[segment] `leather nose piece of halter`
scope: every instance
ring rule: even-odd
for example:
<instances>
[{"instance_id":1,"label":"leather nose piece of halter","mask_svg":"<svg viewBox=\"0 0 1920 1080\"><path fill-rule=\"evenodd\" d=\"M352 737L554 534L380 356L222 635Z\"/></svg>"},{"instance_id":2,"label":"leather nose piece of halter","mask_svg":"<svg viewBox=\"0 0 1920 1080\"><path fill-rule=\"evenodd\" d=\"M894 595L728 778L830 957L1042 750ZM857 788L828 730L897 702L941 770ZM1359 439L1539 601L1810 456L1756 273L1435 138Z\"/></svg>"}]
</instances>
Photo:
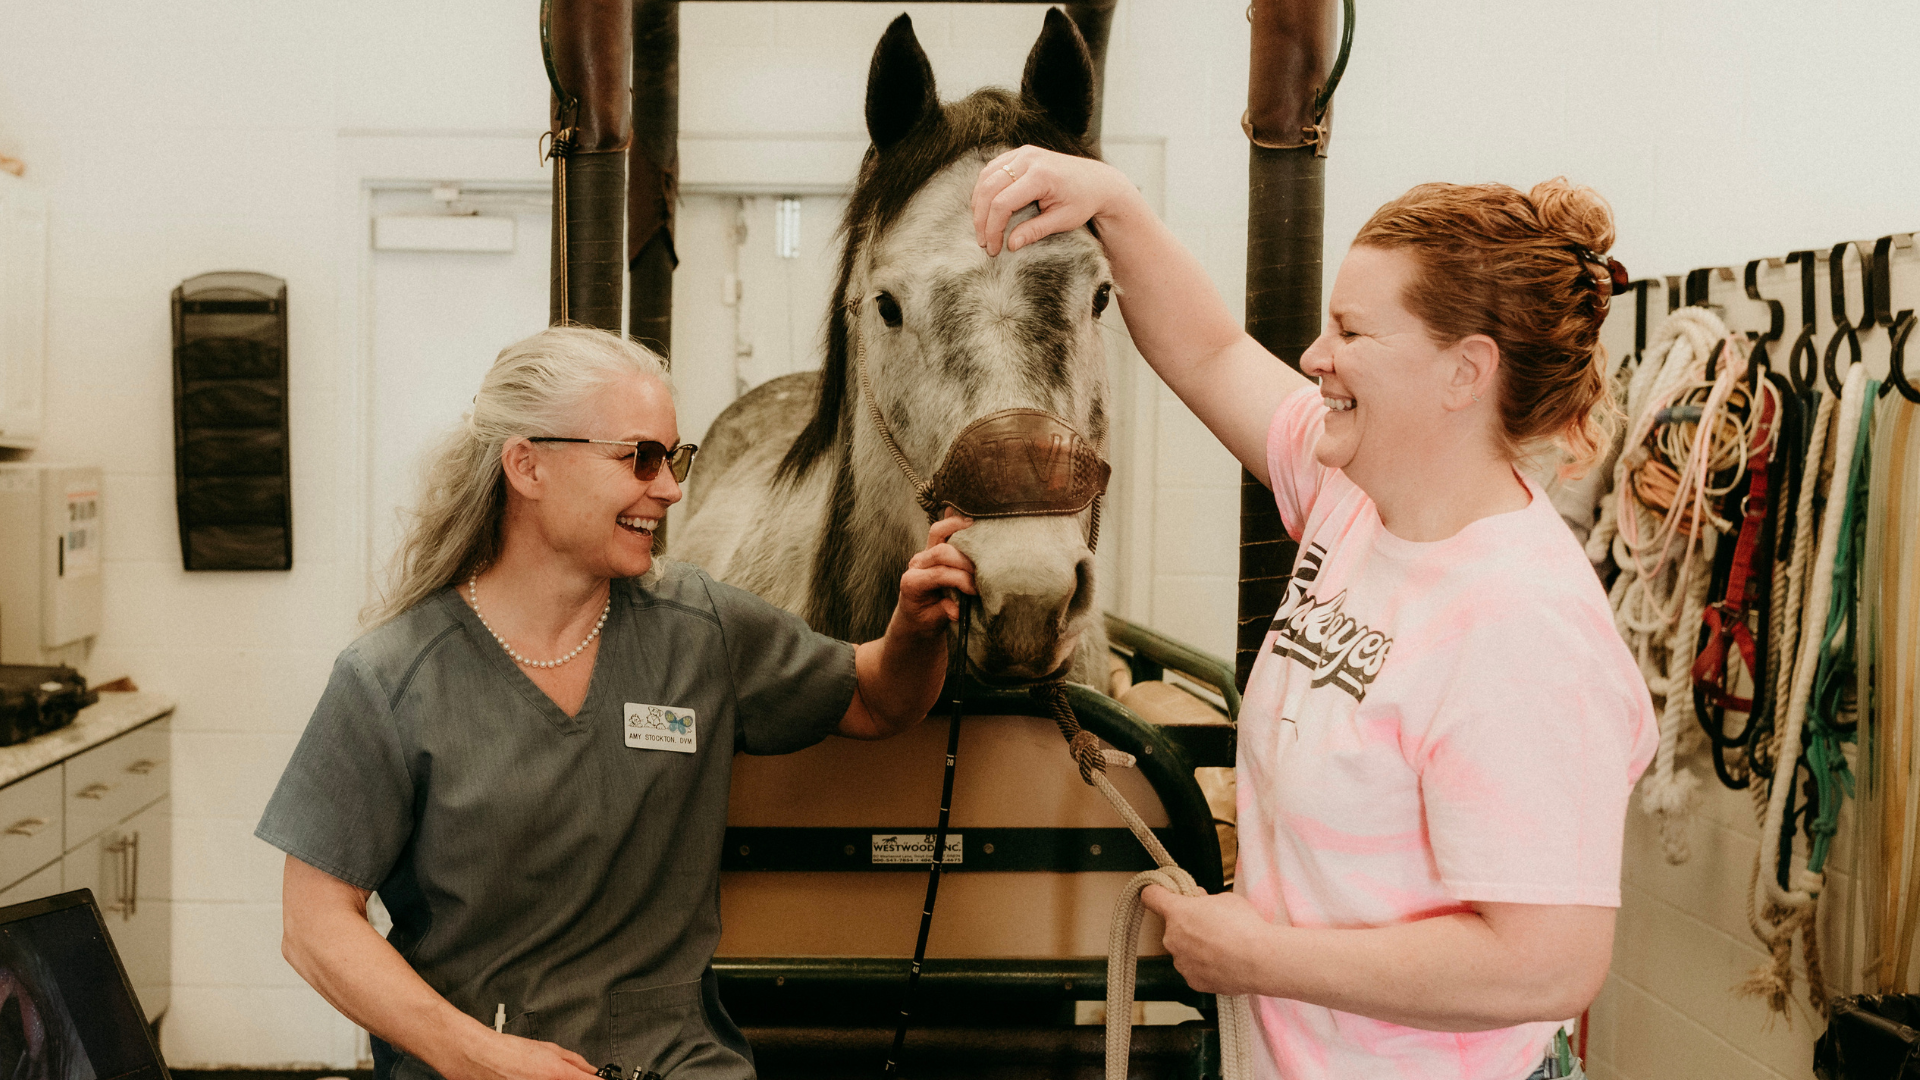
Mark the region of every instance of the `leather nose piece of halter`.
<instances>
[{"instance_id":1,"label":"leather nose piece of halter","mask_svg":"<svg viewBox=\"0 0 1920 1080\"><path fill-rule=\"evenodd\" d=\"M898 445L874 392L866 367L865 335L851 326L858 375L871 420L890 455L915 490L917 500L933 521L947 504L972 517L994 517L1072 515L1092 506L1087 545L1092 550L1098 539L1100 496L1104 493L1111 472L1109 464L1064 419L1042 410L1021 408L1003 410L975 420L957 436L930 483L922 480ZM848 300L850 317L857 312L859 300Z\"/></svg>"},{"instance_id":2,"label":"leather nose piece of halter","mask_svg":"<svg viewBox=\"0 0 1920 1080\"><path fill-rule=\"evenodd\" d=\"M1109 464L1065 420L1041 410L1018 408L992 413L973 422L956 437L929 486L934 499L974 518L1078 514L1105 491L1111 472Z\"/></svg>"}]
</instances>

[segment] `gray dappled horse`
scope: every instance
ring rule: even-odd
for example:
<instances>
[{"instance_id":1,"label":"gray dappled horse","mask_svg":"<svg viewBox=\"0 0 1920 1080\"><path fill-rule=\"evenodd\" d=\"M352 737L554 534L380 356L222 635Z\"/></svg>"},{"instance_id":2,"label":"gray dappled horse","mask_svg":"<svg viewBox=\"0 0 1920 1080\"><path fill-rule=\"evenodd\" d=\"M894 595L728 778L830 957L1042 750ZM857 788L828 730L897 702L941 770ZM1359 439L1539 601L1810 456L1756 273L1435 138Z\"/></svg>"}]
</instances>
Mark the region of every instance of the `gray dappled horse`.
<instances>
[{"instance_id":1,"label":"gray dappled horse","mask_svg":"<svg viewBox=\"0 0 1920 1080\"><path fill-rule=\"evenodd\" d=\"M845 240L822 369L775 379L740 398L716 419L703 442L700 475L689 493L690 518L675 533L675 554L801 615L821 632L859 642L883 635L907 561L925 543L927 516L870 414L855 361L862 344L874 397L904 456L921 476L932 476L963 429L977 419L1007 409L1035 409L1058 416L1104 458L1109 423L1106 355L1099 320L1111 293L1110 271L1100 244L1084 227L990 259L976 242L969 200L978 174L995 155L1023 143L1086 156L1094 100L1092 68L1080 34L1060 11L1051 9L1025 67L1020 94L990 87L943 106L936 96L933 72L905 14L894 21L875 48L865 114L872 140L844 221ZM1103 688L1106 683L1105 637L1096 603L1089 517L1097 506L1073 515L982 518L953 541L976 565L979 594L970 658L990 679L1033 680L1060 673Z\"/></svg>"}]
</instances>

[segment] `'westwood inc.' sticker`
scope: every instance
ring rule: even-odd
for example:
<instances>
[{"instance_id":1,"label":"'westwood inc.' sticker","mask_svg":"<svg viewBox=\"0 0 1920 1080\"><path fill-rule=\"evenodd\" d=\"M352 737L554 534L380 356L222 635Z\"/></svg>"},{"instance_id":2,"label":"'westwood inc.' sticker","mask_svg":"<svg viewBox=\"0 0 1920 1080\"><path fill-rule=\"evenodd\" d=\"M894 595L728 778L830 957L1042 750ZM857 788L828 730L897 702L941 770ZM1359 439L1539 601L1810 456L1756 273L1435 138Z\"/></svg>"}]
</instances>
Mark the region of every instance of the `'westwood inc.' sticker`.
<instances>
[{"instance_id":1,"label":"'westwood inc.' sticker","mask_svg":"<svg viewBox=\"0 0 1920 1080\"><path fill-rule=\"evenodd\" d=\"M932 833L891 833L887 834L872 834L872 863L877 864L930 864L935 837ZM962 862L962 833L949 832L946 837L942 864L956 864Z\"/></svg>"},{"instance_id":2,"label":"'westwood inc.' sticker","mask_svg":"<svg viewBox=\"0 0 1920 1080\"><path fill-rule=\"evenodd\" d=\"M692 709L637 703L625 703L625 745L630 748L663 750L690 754L696 752L696 734L695 713Z\"/></svg>"}]
</instances>

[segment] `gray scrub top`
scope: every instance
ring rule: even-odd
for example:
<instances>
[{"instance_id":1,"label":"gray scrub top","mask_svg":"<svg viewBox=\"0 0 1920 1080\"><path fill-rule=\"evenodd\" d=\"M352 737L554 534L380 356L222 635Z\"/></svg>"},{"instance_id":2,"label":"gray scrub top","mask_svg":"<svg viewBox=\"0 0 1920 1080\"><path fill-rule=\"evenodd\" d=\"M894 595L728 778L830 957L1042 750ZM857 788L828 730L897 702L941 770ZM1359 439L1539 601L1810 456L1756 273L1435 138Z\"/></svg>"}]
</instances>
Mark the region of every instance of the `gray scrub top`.
<instances>
[{"instance_id":1,"label":"gray scrub top","mask_svg":"<svg viewBox=\"0 0 1920 1080\"><path fill-rule=\"evenodd\" d=\"M813 745L836 728L856 689L852 646L815 633L801 619L686 564L664 563L656 584L617 580L585 704L568 718L505 654L454 588L444 590L346 648L255 833L308 865L380 895L394 923L388 940L425 980L456 1007L489 1025L504 1002L510 1033L559 1043L592 1061L692 1080L752 1077L751 1053L718 1003L709 966L720 933L718 880L733 753L786 753ZM434 1076L423 1063L403 1055L391 1072L401 1078Z\"/></svg>"}]
</instances>

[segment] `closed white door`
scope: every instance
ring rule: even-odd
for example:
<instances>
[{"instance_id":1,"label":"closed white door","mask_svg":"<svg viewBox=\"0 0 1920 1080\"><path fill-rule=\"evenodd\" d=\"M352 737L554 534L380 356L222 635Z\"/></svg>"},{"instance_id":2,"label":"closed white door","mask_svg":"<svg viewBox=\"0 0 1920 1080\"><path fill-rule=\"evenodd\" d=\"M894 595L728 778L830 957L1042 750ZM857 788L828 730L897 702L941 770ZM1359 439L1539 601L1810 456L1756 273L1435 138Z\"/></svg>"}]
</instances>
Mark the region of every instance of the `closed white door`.
<instances>
[{"instance_id":1,"label":"closed white door","mask_svg":"<svg viewBox=\"0 0 1920 1080\"><path fill-rule=\"evenodd\" d=\"M682 439L698 441L715 416L739 395L779 375L818 368L823 348L825 319L837 276L840 220L846 201L838 196L695 194L683 197L677 222L676 245L681 261L675 275L673 361Z\"/></svg>"},{"instance_id":2,"label":"closed white door","mask_svg":"<svg viewBox=\"0 0 1920 1080\"><path fill-rule=\"evenodd\" d=\"M404 530L403 512L416 503L426 453L440 437L461 422L488 368L502 348L548 325L550 221L543 192L463 192L461 207L514 222L510 251L374 250L371 257L370 524L370 564L378 581ZM374 217L438 214L445 208L424 191L385 191L374 194Z\"/></svg>"}]
</instances>

